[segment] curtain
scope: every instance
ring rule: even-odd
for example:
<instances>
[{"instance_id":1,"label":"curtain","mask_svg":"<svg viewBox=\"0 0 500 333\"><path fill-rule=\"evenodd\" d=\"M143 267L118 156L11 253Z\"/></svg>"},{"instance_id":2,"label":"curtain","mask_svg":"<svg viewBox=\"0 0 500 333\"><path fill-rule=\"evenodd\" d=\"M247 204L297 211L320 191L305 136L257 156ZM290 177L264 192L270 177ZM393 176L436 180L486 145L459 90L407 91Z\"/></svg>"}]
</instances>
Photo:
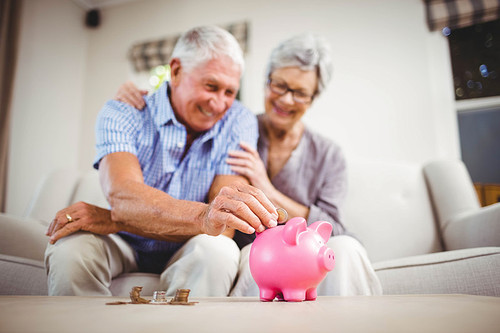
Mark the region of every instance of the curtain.
<instances>
[{"instance_id":1,"label":"curtain","mask_svg":"<svg viewBox=\"0 0 500 333\"><path fill-rule=\"evenodd\" d=\"M129 53L129 58L136 72L147 71L157 66L167 64L177 41L181 34L158 40L138 43L132 46ZM244 53L247 49L248 27L248 23L246 22L237 23L228 25L222 27L231 33L239 43Z\"/></svg>"},{"instance_id":2,"label":"curtain","mask_svg":"<svg viewBox=\"0 0 500 333\"><path fill-rule=\"evenodd\" d=\"M500 16L500 0L425 0L427 23L430 31L441 30L446 27L452 29L461 28L498 19Z\"/></svg>"},{"instance_id":3,"label":"curtain","mask_svg":"<svg viewBox=\"0 0 500 333\"><path fill-rule=\"evenodd\" d=\"M5 212L7 180L7 173L8 159L10 108L14 80L14 76L17 54L17 43L19 30L22 0L1 0L0 3L0 211Z\"/></svg>"}]
</instances>

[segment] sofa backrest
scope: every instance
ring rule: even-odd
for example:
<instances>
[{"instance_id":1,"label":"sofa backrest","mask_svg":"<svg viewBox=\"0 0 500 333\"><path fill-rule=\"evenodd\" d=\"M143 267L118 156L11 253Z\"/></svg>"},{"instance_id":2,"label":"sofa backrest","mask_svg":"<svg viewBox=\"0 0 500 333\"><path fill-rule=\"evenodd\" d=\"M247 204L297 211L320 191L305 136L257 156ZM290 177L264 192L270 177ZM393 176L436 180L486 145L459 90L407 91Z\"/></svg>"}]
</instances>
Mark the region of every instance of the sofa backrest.
<instances>
[{"instance_id":1,"label":"sofa backrest","mask_svg":"<svg viewBox=\"0 0 500 333\"><path fill-rule=\"evenodd\" d=\"M348 172L348 193L342 214L343 220L348 230L356 235L364 245L370 258L374 262L441 251L442 247L441 240L428 191L421 166L416 164L358 159L349 159L347 168Z\"/></svg>"},{"instance_id":2,"label":"sofa backrest","mask_svg":"<svg viewBox=\"0 0 500 333\"><path fill-rule=\"evenodd\" d=\"M77 184L75 190L71 199L71 203L82 201L104 208L109 208L109 205L105 197L100 184L98 170L92 169L83 174L80 178Z\"/></svg>"},{"instance_id":3,"label":"sofa backrest","mask_svg":"<svg viewBox=\"0 0 500 333\"><path fill-rule=\"evenodd\" d=\"M24 215L29 218L39 220L48 226L59 210L68 206L75 190L75 186L81 175L79 171L72 169L56 169L45 176L37 187L37 188L26 210Z\"/></svg>"},{"instance_id":4,"label":"sofa backrest","mask_svg":"<svg viewBox=\"0 0 500 333\"><path fill-rule=\"evenodd\" d=\"M430 196L427 189L421 166L414 164L353 159L348 159L348 193L342 212L342 218L348 230L356 235L364 245L371 260L375 262L409 256L441 251L442 247L435 217L433 213ZM39 188L26 215L42 221L47 224L52 220L58 210L78 201L84 201L105 208L109 207L101 189L97 170L93 170L83 173L70 170L57 170L47 176Z\"/></svg>"},{"instance_id":5,"label":"sofa backrest","mask_svg":"<svg viewBox=\"0 0 500 333\"><path fill-rule=\"evenodd\" d=\"M55 216L58 211L78 201L83 201L105 208L109 207L100 186L98 172L92 169L84 173L71 169L57 169L48 174L40 183L24 215L30 218L42 221L43 224L48 225Z\"/></svg>"}]
</instances>

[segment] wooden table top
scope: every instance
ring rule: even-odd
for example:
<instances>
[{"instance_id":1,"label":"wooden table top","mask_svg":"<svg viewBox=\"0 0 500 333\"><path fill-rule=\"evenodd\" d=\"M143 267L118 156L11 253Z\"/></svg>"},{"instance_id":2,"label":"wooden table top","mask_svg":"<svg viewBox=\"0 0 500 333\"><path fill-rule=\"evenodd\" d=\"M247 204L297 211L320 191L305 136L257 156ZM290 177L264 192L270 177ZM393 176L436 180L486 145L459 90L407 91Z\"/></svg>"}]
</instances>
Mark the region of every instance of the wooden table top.
<instances>
[{"instance_id":1,"label":"wooden table top","mask_svg":"<svg viewBox=\"0 0 500 333\"><path fill-rule=\"evenodd\" d=\"M35 296L0 296L0 332L177 332L250 332L254 333L271 332L355 332L427 332L475 332L487 332L498 333L500 329L500 298L492 297L464 295L402 295L398 296L320 297L315 301L295 303L283 302L261 302L255 297L231 298L193 298L188 300L200 302L194 306L137 304L115 305L106 305L105 302L120 301L129 301L125 298L113 297L57 297Z\"/></svg>"}]
</instances>

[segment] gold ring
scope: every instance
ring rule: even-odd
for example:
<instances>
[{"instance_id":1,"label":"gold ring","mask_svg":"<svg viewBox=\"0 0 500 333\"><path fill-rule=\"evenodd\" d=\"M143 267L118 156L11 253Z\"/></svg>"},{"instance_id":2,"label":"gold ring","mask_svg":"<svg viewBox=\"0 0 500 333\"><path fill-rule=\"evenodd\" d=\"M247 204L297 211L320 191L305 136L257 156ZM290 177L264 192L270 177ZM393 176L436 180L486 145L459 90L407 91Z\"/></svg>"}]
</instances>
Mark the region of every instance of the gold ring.
<instances>
[{"instance_id":1,"label":"gold ring","mask_svg":"<svg viewBox=\"0 0 500 333\"><path fill-rule=\"evenodd\" d=\"M68 214L66 214L67 222L70 223L74 221L70 215Z\"/></svg>"}]
</instances>

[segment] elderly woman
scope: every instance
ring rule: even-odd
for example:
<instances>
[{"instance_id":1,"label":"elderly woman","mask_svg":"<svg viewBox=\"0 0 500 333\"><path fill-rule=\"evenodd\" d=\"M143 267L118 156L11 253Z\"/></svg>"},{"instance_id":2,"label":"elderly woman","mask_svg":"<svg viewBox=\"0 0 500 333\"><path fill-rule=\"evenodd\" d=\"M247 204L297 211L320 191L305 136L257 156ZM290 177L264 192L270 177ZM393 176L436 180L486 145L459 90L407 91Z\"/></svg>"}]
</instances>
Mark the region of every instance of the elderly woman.
<instances>
[{"instance_id":1,"label":"elderly woman","mask_svg":"<svg viewBox=\"0 0 500 333\"><path fill-rule=\"evenodd\" d=\"M276 207L284 207L290 216L301 216L307 219L309 224L319 220L330 221L333 226L333 235L327 245L333 249L336 257L336 267L327 276L317 289L319 295L366 295L381 294L381 286L373 270L362 245L354 238L347 235L341 220L340 209L347 190L345 161L341 149L332 141L312 131L302 123L302 118L313 102L324 90L331 78L332 68L328 45L323 39L312 34L305 34L288 39L280 44L272 51L267 68L265 92L265 113L258 116L259 128L258 153L242 142L241 147L244 151L232 151L227 161L235 171L247 177L251 184L261 189ZM239 278L232 292L233 296L251 296L258 295L258 289L250 274L248 260L251 245L247 245L242 249ZM242 239L248 240L251 236L237 232L235 238L240 244Z\"/></svg>"},{"instance_id":2,"label":"elderly woman","mask_svg":"<svg viewBox=\"0 0 500 333\"><path fill-rule=\"evenodd\" d=\"M332 65L328 46L322 38L312 34L303 34L284 41L272 51L267 68L265 91L265 113L258 116L259 129L258 152L242 141L241 145L242 151L231 151L227 161L235 172L247 177L251 184L262 190L275 206L285 208L290 217L300 216L306 218L309 224L319 220L330 221L333 226L333 234L328 243L335 253L337 267L330 272L317 289L319 295L376 295L382 293L381 286L368 258L365 250L358 240L347 233L341 219L340 208L347 189L345 160L341 150L334 142L312 131L302 123L302 118L313 102L323 91L330 80L332 72ZM250 247L255 235L247 235L237 231L233 237L242 249L238 281L230 294L233 296L259 296L259 289L251 275L249 267L249 257ZM142 92L129 82L121 87L116 98L139 108L143 108Z\"/></svg>"}]
</instances>

